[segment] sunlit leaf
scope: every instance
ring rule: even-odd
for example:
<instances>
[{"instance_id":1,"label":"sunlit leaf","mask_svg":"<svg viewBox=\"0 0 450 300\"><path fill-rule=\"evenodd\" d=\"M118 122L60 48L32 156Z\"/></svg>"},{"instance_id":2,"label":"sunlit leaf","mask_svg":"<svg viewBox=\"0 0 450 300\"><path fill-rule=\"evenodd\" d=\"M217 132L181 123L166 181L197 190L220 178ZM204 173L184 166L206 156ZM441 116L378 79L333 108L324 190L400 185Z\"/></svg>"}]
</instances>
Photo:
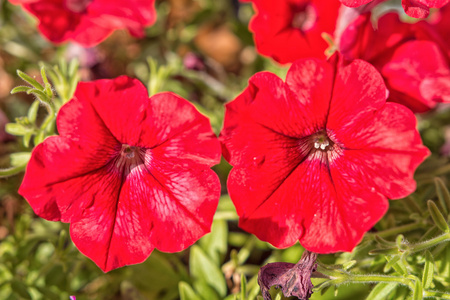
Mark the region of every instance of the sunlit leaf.
<instances>
[{"instance_id":1,"label":"sunlit leaf","mask_svg":"<svg viewBox=\"0 0 450 300\"><path fill-rule=\"evenodd\" d=\"M199 246L195 245L191 247L190 258L189 262L191 274L196 279L204 280L214 288L222 298L226 295L227 289L225 279L220 269L203 251Z\"/></svg>"},{"instance_id":2,"label":"sunlit leaf","mask_svg":"<svg viewBox=\"0 0 450 300\"><path fill-rule=\"evenodd\" d=\"M387 299L388 295L396 288L398 284L393 282L394 283L379 283L373 288L371 292L366 299L367 300L383 300Z\"/></svg>"},{"instance_id":3,"label":"sunlit leaf","mask_svg":"<svg viewBox=\"0 0 450 300\"><path fill-rule=\"evenodd\" d=\"M202 298L197 295L190 285L185 282L181 281L178 286L179 287L180 299L183 300L203 300Z\"/></svg>"},{"instance_id":4,"label":"sunlit leaf","mask_svg":"<svg viewBox=\"0 0 450 300\"><path fill-rule=\"evenodd\" d=\"M428 209L433 220L437 227L444 232L450 232L450 229L448 224L441 212L440 212L438 207L436 205L432 200L427 201Z\"/></svg>"},{"instance_id":5,"label":"sunlit leaf","mask_svg":"<svg viewBox=\"0 0 450 300\"><path fill-rule=\"evenodd\" d=\"M423 289L429 289L433 281L434 269L434 260L432 254L427 250L425 253L425 263L423 273L422 281L423 285Z\"/></svg>"}]
</instances>

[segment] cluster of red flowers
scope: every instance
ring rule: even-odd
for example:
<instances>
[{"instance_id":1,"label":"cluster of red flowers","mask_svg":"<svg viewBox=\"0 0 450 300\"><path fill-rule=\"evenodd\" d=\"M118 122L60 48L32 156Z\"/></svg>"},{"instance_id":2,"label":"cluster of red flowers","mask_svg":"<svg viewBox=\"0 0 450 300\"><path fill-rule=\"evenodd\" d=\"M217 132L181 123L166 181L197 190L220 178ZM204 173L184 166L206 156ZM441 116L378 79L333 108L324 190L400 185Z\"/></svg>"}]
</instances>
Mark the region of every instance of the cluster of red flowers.
<instances>
[{"instance_id":1,"label":"cluster of red flowers","mask_svg":"<svg viewBox=\"0 0 450 300\"><path fill-rule=\"evenodd\" d=\"M267 71L255 74L242 94L226 105L224 126L219 139L213 134L208 120L185 100L171 93L161 93L148 98L146 89L137 81L127 77L80 83L73 98L58 112L57 127L60 135L48 138L34 149L20 192L40 217L71 223L71 236L77 247L106 271L125 265L143 261L154 248L169 252L183 250L209 231L220 193L219 179L210 168L220 160L220 140L224 157L233 167L228 180L228 190L240 218L240 227L277 247L287 247L298 241L308 250L320 253L352 250L364 235L386 212L389 199L403 198L415 190L414 170L430 154L420 140L414 113L429 110L439 102L450 102L450 48L449 37L450 4L434 13L431 20L423 20L413 24L402 22L396 12L385 13L373 25L371 10L382 1L341 1L345 6L338 1L302 0L252 0L256 13L250 24L258 51L280 63L292 63L285 81ZM154 21L153 0L124 2L43 0L17 1L40 19L40 30L53 42L73 40L85 45L97 43L114 29L127 28L135 33ZM430 8L443 6L449 1L403 0L402 4L407 14L414 17L427 15ZM48 18L47 11L65 11L58 31ZM326 48L339 51L326 61ZM323 36L334 38L334 43L328 45ZM94 23L98 30L85 30Z\"/></svg>"},{"instance_id":2,"label":"cluster of red flowers","mask_svg":"<svg viewBox=\"0 0 450 300\"><path fill-rule=\"evenodd\" d=\"M39 22L38 26L41 33L53 43L62 43L68 41L73 41L86 47L93 46L101 42L105 39L116 29L126 29L133 35L137 37L144 37L144 27L151 25L156 21L156 13L154 7L155 0L116 0L112 1L106 0L9 0L14 4L20 4L29 12L38 18Z\"/></svg>"}]
</instances>

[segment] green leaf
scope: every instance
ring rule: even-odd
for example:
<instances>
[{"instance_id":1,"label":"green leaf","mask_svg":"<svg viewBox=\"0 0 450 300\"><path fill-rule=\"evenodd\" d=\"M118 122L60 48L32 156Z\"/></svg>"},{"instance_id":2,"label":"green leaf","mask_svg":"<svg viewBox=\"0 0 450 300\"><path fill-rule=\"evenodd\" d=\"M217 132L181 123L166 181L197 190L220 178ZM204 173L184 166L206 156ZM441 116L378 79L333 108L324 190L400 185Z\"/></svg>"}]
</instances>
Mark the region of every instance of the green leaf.
<instances>
[{"instance_id":1,"label":"green leaf","mask_svg":"<svg viewBox=\"0 0 450 300\"><path fill-rule=\"evenodd\" d=\"M433 220L437 227L444 232L450 232L450 229L445 219L434 202L435 201L430 200L429 199L427 203L428 209Z\"/></svg>"},{"instance_id":2,"label":"green leaf","mask_svg":"<svg viewBox=\"0 0 450 300\"><path fill-rule=\"evenodd\" d=\"M425 256L425 262L423 274L422 278L423 288L424 289L429 289L433 281L434 269L434 260L432 254L427 250L426 249Z\"/></svg>"},{"instance_id":3,"label":"green leaf","mask_svg":"<svg viewBox=\"0 0 450 300\"><path fill-rule=\"evenodd\" d=\"M180 281L178 287L179 287L180 299L183 300L202 300L194 291L189 284L185 283L187 282Z\"/></svg>"},{"instance_id":4,"label":"green leaf","mask_svg":"<svg viewBox=\"0 0 450 300\"><path fill-rule=\"evenodd\" d=\"M22 166L27 164L31 157L31 152L18 152L10 155L10 164L15 167Z\"/></svg>"},{"instance_id":5,"label":"green leaf","mask_svg":"<svg viewBox=\"0 0 450 300\"><path fill-rule=\"evenodd\" d=\"M198 295L203 299L212 300L219 300L221 299L218 295L216 291L205 281L201 280L196 280L193 284L193 286Z\"/></svg>"},{"instance_id":6,"label":"green leaf","mask_svg":"<svg viewBox=\"0 0 450 300\"><path fill-rule=\"evenodd\" d=\"M209 284L216 290L221 297L225 297L227 290L225 279L220 269L203 251L199 246L195 245L191 247L190 258L189 262L191 274L194 278L201 280L205 280Z\"/></svg>"},{"instance_id":7,"label":"green leaf","mask_svg":"<svg viewBox=\"0 0 450 300\"><path fill-rule=\"evenodd\" d=\"M423 292L422 285L421 281L417 278L416 277L415 284L413 294L412 300L422 300L423 298Z\"/></svg>"},{"instance_id":8,"label":"green leaf","mask_svg":"<svg viewBox=\"0 0 450 300\"><path fill-rule=\"evenodd\" d=\"M13 94L21 92L23 92L27 93L28 91L28 90L32 89L31 87L27 86L18 86L14 88L13 88L10 93Z\"/></svg>"},{"instance_id":9,"label":"green leaf","mask_svg":"<svg viewBox=\"0 0 450 300\"><path fill-rule=\"evenodd\" d=\"M0 178L6 178L18 174L24 170L25 170L26 165L22 165L24 166L20 166L8 168L0 168Z\"/></svg>"},{"instance_id":10,"label":"green leaf","mask_svg":"<svg viewBox=\"0 0 450 300\"><path fill-rule=\"evenodd\" d=\"M388 248L395 247L395 242L392 242L388 241L377 235L374 236L376 237L374 237L378 244L380 244L380 246Z\"/></svg>"},{"instance_id":11,"label":"green leaf","mask_svg":"<svg viewBox=\"0 0 450 300\"><path fill-rule=\"evenodd\" d=\"M22 136L30 132L30 129L21 124L17 123L7 123L5 127L6 132L12 135L18 136Z\"/></svg>"},{"instance_id":12,"label":"green leaf","mask_svg":"<svg viewBox=\"0 0 450 300\"><path fill-rule=\"evenodd\" d=\"M369 250L369 255L381 255L379 254L386 255L394 255L399 254L399 251L397 247L391 247L393 248L378 249L374 249L370 251Z\"/></svg>"},{"instance_id":13,"label":"green leaf","mask_svg":"<svg viewBox=\"0 0 450 300\"><path fill-rule=\"evenodd\" d=\"M179 281L181 281L180 274L182 272L176 272L171 261L168 260L164 254L154 251L152 254L144 263L136 265L130 268L133 273L127 278L140 289L159 293L163 290L176 290ZM152 281L151 285L147 284Z\"/></svg>"},{"instance_id":14,"label":"green leaf","mask_svg":"<svg viewBox=\"0 0 450 300\"><path fill-rule=\"evenodd\" d=\"M343 269L346 271L350 270L350 269L356 265L357 261L356 260L353 260L349 261L343 264Z\"/></svg>"},{"instance_id":15,"label":"green leaf","mask_svg":"<svg viewBox=\"0 0 450 300\"><path fill-rule=\"evenodd\" d=\"M32 299L29 293L26 285L22 282L16 279L13 279L11 282L11 287L14 293L15 293L21 297L21 298L30 299L30 300Z\"/></svg>"},{"instance_id":16,"label":"green leaf","mask_svg":"<svg viewBox=\"0 0 450 300\"><path fill-rule=\"evenodd\" d=\"M450 193L443 181L439 178L435 178L434 181L435 181L435 185L438 198L442 207L444 211L445 215L448 215L450 210Z\"/></svg>"},{"instance_id":17,"label":"green leaf","mask_svg":"<svg viewBox=\"0 0 450 300\"><path fill-rule=\"evenodd\" d=\"M36 120L37 115L40 103L40 101L36 100L36 102L35 100L31 106L30 106L27 117L30 122L30 123L34 124Z\"/></svg>"},{"instance_id":18,"label":"green leaf","mask_svg":"<svg viewBox=\"0 0 450 300\"><path fill-rule=\"evenodd\" d=\"M33 141L35 146L36 146L41 143L42 143L45 137L45 135L44 131L40 130L35 136Z\"/></svg>"},{"instance_id":19,"label":"green leaf","mask_svg":"<svg viewBox=\"0 0 450 300\"><path fill-rule=\"evenodd\" d=\"M391 257L385 256L385 257L388 262L385 266L383 270L386 274L392 267L393 269L394 264L395 264L400 260L401 256L400 255L396 255Z\"/></svg>"},{"instance_id":20,"label":"green leaf","mask_svg":"<svg viewBox=\"0 0 450 300\"><path fill-rule=\"evenodd\" d=\"M367 300L383 300L387 299L388 295L397 287L397 283L392 282L394 283L379 283L373 288L371 292L366 299Z\"/></svg>"},{"instance_id":21,"label":"green leaf","mask_svg":"<svg viewBox=\"0 0 450 300\"><path fill-rule=\"evenodd\" d=\"M35 96L42 101L47 104L48 103L50 103L52 99L45 93L41 91L35 89L31 89L27 91L27 94L31 94Z\"/></svg>"},{"instance_id":22,"label":"green leaf","mask_svg":"<svg viewBox=\"0 0 450 300\"><path fill-rule=\"evenodd\" d=\"M17 70L17 73L19 77L37 89L41 91L45 88L41 85L41 84L31 77L25 73L19 70Z\"/></svg>"},{"instance_id":23,"label":"green leaf","mask_svg":"<svg viewBox=\"0 0 450 300\"><path fill-rule=\"evenodd\" d=\"M26 148L30 147L29 146L30 140L32 136L33 133L31 132L26 133L23 137L23 143Z\"/></svg>"},{"instance_id":24,"label":"green leaf","mask_svg":"<svg viewBox=\"0 0 450 300\"><path fill-rule=\"evenodd\" d=\"M247 298L247 281L245 276L242 272L241 275L241 300L243 300Z\"/></svg>"},{"instance_id":25,"label":"green leaf","mask_svg":"<svg viewBox=\"0 0 450 300\"><path fill-rule=\"evenodd\" d=\"M212 225L211 232L202 238L199 242L199 244L209 257L218 265L220 264L221 260L227 252L228 246L227 242L228 234L228 228L226 220L214 220Z\"/></svg>"}]
</instances>

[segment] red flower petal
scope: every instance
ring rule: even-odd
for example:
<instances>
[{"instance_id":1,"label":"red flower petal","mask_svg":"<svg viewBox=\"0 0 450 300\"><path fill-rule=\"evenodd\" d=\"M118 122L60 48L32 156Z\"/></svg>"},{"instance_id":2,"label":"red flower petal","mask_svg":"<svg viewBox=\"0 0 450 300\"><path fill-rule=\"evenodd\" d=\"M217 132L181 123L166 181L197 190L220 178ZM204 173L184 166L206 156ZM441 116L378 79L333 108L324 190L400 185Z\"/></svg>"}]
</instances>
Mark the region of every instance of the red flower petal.
<instances>
[{"instance_id":1,"label":"red flower petal","mask_svg":"<svg viewBox=\"0 0 450 300\"><path fill-rule=\"evenodd\" d=\"M340 0L340 2L346 6L351 7L357 7L368 3L374 1L372 0Z\"/></svg>"},{"instance_id":2,"label":"red flower petal","mask_svg":"<svg viewBox=\"0 0 450 300\"><path fill-rule=\"evenodd\" d=\"M28 11L39 19L39 29L44 36L54 43L62 43L68 41L74 41L86 47L90 47L99 43L109 36L115 29L128 29L134 36L143 36L143 27L153 24L156 18L154 7L154 0L132 0L128 1L122 0L118 1L94 0L75 1L67 0L47 0L19 1L15 0L11 3L20 4Z\"/></svg>"},{"instance_id":3,"label":"red flower petal","mask_svg":"<svg viewBox=\"0 0 450 300\"><path fill-rule=\"evenodd\" d=\"M437 102L448 101L448 96L450 77L449 59L445 55L447 51L444 43L428 23L422 21L413 25L401 22L397 14L391 12L381 17L378 21L378 25L376 31L372 26L369 14L362 15L350 25L343 33L340 39L340 48L344 56L348 59L362 58L373 64L382 75L389 91L389 101L400 103L407 106L415 112L424 112L435 106Z\"/></svg>"},{"instance_id":4,"label":"red flower petal","mask_svg":"<svg viewBox=\"0 0 450 300\"><path fill-rule=\"evenodd\" d=\"M380 61L376 63L382 74L391 93L390 100L396 102L407 105L417 112L424 112L435 106L437 102L449 101L450 91L450 70L446 59L436 44L429 41L410 41L396 48L389 60Z\"/></svg>"},{"instance_id":5,"label":"red flower petal","mask_svg":"<svg viewBox=\"0 0 450 300\"><path fill-rule=\"evenodd\" d=\"M387 197L404 197L414 189L413 173L418 164L428 155L428 150L422 145L415 127L414 117L406 108L393 104L385 105L386 91L381 75L369 64L363 61L357 61L345 66L335 58L328 62L311 59L300 60L294 63L288 73L286 87L280 79L269 73L259 73L250 79L250 86L235 100L228 104L221 138L225 157L234 167L229 175L228 190L240 217L239 226L278 247L287 247L298 241L309 250L321 253L352 250L361 239L364 233L372 227L387 210ZM401 142L391 145L394 136Z\"/></svg>"},{"instance_id":6,"label":"red flower petal","mask_svg":"<svg viewBox=\"0 0 450 300\"><path fill-rule=\"evenodd\" d=\"M407 15L411 17L418 18L424 18L428 17L429 13L429 8L438 8L442 7L448 3L449 3L449 0L402 0L402 6Z\"/></svg>"},{"instance_id":7,"label":"red flower petal","mask_svg":"<svg viewBox=\"0 0 450 300\"><path fill-rule=\"evenodd\" d=\"M185 100L171 93L162 93L148 99L144 86L139 81L123 76L116 79L80 83L73 99L60 110L57 123L61 136L48 138L34 150L19 192L27 199L37 214L47 219L71 222L71 235L76 246L105 271L143 261L155 247L163 251L181 251L209 231L220 194L220 184L216 174L208 168L220 161L220 146L206 118L196 111L194 107Z\"/></svg>"},{"instance_id":8,"label":"red flower petal","mask_svg":"<svg viewBox=\"0 0 450 300\"><path fill-rule=\"evenodd\" d=\"M288 63L304 57L314 57L325 58L324 50L329 46L321 36L324 31L331 35L335 28L339 5L337 1L326 2L318 0L310 0L306 1L300 0L284 0L275 2L271 0L252 0L256 11L256 14L251 21L249 27L254 34L255 43L258 51L263 55L271 57L280 63Z\"/></svg>"}]
</instances>

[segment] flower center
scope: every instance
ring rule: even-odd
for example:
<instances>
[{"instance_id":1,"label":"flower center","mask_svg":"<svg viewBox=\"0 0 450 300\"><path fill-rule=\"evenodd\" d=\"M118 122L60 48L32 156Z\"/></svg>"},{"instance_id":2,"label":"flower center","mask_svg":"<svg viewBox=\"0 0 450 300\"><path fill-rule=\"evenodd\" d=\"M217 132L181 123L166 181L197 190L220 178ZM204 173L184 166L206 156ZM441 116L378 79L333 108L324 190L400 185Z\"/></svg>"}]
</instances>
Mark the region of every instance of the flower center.
<instances>
[{"instance_id":1,"label":"flower center","mask_svg":"<svg viewBox=\"0 0 450 300\"><path fill-rule=\"evenodd\" d=\"M122 144L119 155L117 157L114 165L117 171L122 172L123 175L126 176L134 171L134 169L138 170L145 167L144 163L145 159L145 150L139 147L131 146L127 144Z\"/></svg>"},{"instance_id":2,"label":"flower center","mask_svg":"<svg viewBox=\"0 0 450 300\"><path fill-rule=\"evenodd\" d=\"M341 156L343 150L341 145L335 142L333 133L325 130L321 130L309 136L300 139L299 144L300 148L299 149L303 156L310 160L320 159L323 162L330 162L340 156Z\"/></svg>"},{"instance_id":3,"label":"flower center","mask_svg":"<svg viewBox=\"0 0 450 300\"><path fill-rule=\"evenodd\" d=\"M317 19L317 15L315 10L313 6L307 4L300 7L296 7L293 9L295 12L292 21L292 27L300 29L302 31L307 31L311 29L314 25L315 24Z\"/></svg>"},{"instance_id":4,"label":"flower center","mask_svg":"<svg viewBox=\"0 0 450 300\"><path fill-rule=\"evenodd\" d=\"M320 134L314 138L314 148L317 149L324 151L329 149L326 148L330 147L330 143L332 143L326 135L327 134Z\"/></svg>"},{"instance_id":5,"label":"flower center","mask_svg":"<svg viewBox=\"0 0 450 300\"><path fill-rule=\"evenodd\" d=\"M84 13L89 5L93 0L64 0L65 6L67 9L75 13Z\"/></svg>"}]
</instances>

